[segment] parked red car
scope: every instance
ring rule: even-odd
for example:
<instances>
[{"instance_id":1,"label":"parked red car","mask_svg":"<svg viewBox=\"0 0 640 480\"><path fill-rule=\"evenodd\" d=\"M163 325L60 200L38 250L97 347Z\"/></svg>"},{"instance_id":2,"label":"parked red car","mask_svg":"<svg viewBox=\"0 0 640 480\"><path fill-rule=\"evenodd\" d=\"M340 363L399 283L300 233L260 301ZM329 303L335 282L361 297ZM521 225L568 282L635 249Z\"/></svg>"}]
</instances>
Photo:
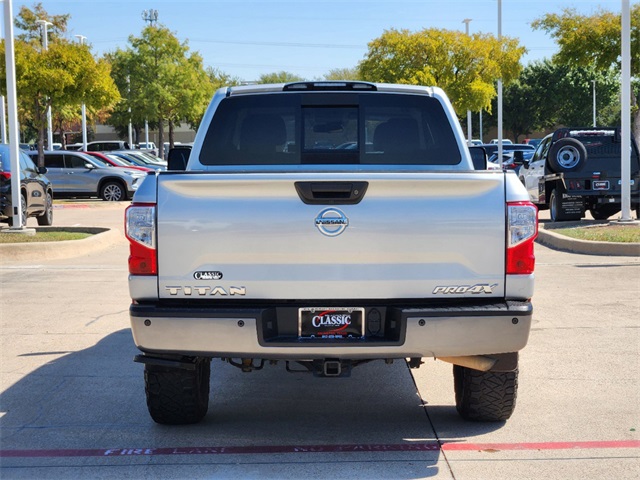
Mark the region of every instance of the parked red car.
<instances>
[{"instance_id":1,"label":"parked red car","mask_svg":"<svg viewBox=\"0 0 640 480\"><path fill-rule=\"evenodd\" d=\"M132 170L137 170L147 172L154 171L152 169L145 167L138 166L128 163L124 160L118 158L114 158L103 153L99 152L91 151L81 152L92 156L114 167L131 169Z\"/></svg>"}]
</instances>

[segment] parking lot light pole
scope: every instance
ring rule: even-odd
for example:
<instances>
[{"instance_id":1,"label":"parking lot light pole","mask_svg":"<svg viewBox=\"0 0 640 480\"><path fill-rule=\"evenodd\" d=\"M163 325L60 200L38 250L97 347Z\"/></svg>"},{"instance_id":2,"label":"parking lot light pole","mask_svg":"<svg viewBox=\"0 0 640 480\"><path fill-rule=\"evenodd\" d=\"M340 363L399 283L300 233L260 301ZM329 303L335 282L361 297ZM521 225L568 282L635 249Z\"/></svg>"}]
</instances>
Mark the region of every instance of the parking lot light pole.
<instances>
[{"instance_id":1,"label":"parking lot light pole","mask_svg":"<svg viewBox=\"0 0 640 480\"><path fill-rule=\"evenodd\" d=\"M133 143L132 130L131 110L130 97L130 77L128 74L127 78L128 94L129 107L128 108L129 117L128 130L128 139L129 147L130 149L134 149Z\"/></svg>"},{"instance_id":2,"label":"parking lot light pole","mask_svg":"<svg viewBox=\"0 0 640 480\"><path fill-rule=\"evenodd\" d=\"M630 37L631 39L630 0L622 0L621 27L621 100L621 202L621 215L620 222L632 222L631 213L630 190L631 180L630 176L631 154L631 60Z\"/></svg>"},{"instance_id":3,"label":"parking lot light pole","mask_svg":"<svg viewBox=\"0 0 640 480\"><path fill-rule=\"evenodd\" d=\"M467 141L469 146L473 145L472 144L472 112L469 110L467 110ZM469 23L473 20L468 18L467 18L462 21L462 23L465 23L465 32L468 37L469 35Z\"/></svg>"},{"instance_id":4,"label":"parking lot light pole","mask_svg":"<svg viewBox=\"0 0 640 480\"><path fill-rule=\"evenodd\" d=\"M87 136L86 113L86 107L84 99L81 106L82 124L82 145L83 143L82 150L87 152ZM84 41L85 41L87 37L83 35L74 35L78 39L81 45L84 45Z\"/></svg>"},{"instance_id":5,"label":"parking lot light pole","mask_svg":"<svg viewBox=\"0 0 640 480\"><path fill-rule=\"evenodd\" d=\"M50 104L47 108L47 144L48 150L53 150L53 140L52 119L51 108ZM40 25L41 27L42 40L43 50L46 51L48 50L48 36L47 27L54 24L50 22L45 20L36 20L36 23Z\"/></svg>"},{"instance_id":6,"label":"parking lot light pole","mask_svg":"<svg viewBox=\"0 0 640 480\"><path fill-rule=\"evenodd\" d=\"M596 125L596 80L592 80L593 86L593 126L595 129Z\"/></svg>"},{"instance_id":7,"label":"parking lot light pole","mask_svg":"<svg viewBox=\"0 0 640 480\"><path fill-rule=\"evenodd\" d=\"M497 82L498 98L497 103L498 115L498 129L497 133L498 137L498 164L502 169L503 161L503 134L502 130L503 126L503 90L502 79L500 78ZM498 0L498 41L501 46L502 40L502 1Z\"/></svg>"},{"instance_id":8,"label":"parking lot light pole","mask_svg":"<svg viewBox=\"0 0 640 480\"><path fill-rule=\"evenodd\" d=\"M4 19L5 45L6 83L8 109L9 137L9 162L12 172L20 172L19 155L19 140L17 106L17 94L15 60L15 52L13 32L13 25L12 0L5 0L3 9ZM12 215L12 227L8 230L12 232L28 233L26 229L22 227L22 210L17 206L21 205L20 184L20 174L15 174L10 177L11 193Z\"/></svg>"}]
</instances>

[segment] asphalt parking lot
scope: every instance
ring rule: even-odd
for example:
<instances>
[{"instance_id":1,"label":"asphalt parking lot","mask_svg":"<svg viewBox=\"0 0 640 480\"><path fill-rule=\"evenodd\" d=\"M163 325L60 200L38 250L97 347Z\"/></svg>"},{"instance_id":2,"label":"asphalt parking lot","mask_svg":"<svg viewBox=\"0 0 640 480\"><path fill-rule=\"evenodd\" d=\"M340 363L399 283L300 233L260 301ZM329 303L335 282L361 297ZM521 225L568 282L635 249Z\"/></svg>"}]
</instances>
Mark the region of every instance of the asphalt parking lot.
<instances>
[{"instance_id":1,"label":"asphalt parking lot","mask_svg":"<svg viewBox=\"0 0 640 480\"><path fill-rule=\"evenodd\" d=\"M537 269L533 327L528 346L522 351L517 411L507 423L483 424L462 421L455 412L451 365L429 359L419 370L410 370L404 362L375 362L356 368L350 378L324 379L286 372L283 364L265 366L264 371L245 373L219 361L213 362L209 413L204 422L193 426L168 427L154 424L146 410L141 366L131 361L137 352L128 329L127 242L118 234L104 249L67 258L0 259L0 453L0 478L25 478L224 478L501 479L636 479L640 470L640 334L640 257L580 255L536 245ZM125 204L95 201L58 204L54 213L55 225L110 227L121 231Z\"/></svg>"}]
</instances>

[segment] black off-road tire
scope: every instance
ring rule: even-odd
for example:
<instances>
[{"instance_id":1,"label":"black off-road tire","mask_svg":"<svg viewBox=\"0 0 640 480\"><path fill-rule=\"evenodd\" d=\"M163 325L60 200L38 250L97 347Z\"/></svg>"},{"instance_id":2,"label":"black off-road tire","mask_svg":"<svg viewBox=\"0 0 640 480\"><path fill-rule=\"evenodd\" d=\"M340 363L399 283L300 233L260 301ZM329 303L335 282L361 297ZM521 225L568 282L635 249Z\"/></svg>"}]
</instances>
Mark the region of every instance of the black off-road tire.
<instances>
[{"instance_id":1,"label":"black off-road tire","mask_svg":"<svg viewBox=\"0 0 640 480\"><path fill-rule=\"evenodd\" d=\"M194 370L190 370L149 365L145 365L145 388L148 410L153 420L160 424L177 425L198 423L203 419L208 410L210 383L210 367L211 359L203 358L197 360Z\"/></svg>"},{"instance_id":2,"label":"black off-road tire","mask_svg":"<svg viewBox=\"0 0 640 480\"><path fill-rule=\"evenodd\" d=\"M511 417L516 405L518 370L507 372L484 372L455 365L453 369L456 406L458 413L466 420L489 422L504 421Z\"/></svg>"},{"instance_id":3,"label":"black off-road tire","mask_svg":"<svg viewBox=\"0 0 640 480\"><path fill-rule=\"evenodd\" d=\"M555 173L570 172L580 170L587 160L587 151L585 146L579 140L572 138L564 138L555 142L551 147L548 154L548 167Z\"/></svg>"},{"instance_id":4,"label":"black off-road tire","mask_svg":"<svg viewBox=\"0 0 640 480\"><path fill-rule=\"evenodd\" d=\"M127 200L127 194L126 189L122 183L117 181L108 181L101 187L100 192L100 197L105 201L123 201Z\"/></svg>"},{"instance_id":5,"label":"black off-road tire","mask_svg":"<svg viewBox=\"0 0 640 480\"><path fill-rule=\"evenodd\" d=\"M41 215L36 217L39 226L49 226L53 225L53 202L51 193L47 191L45 202L45 212Z\"/></svg>"}]
</instances>

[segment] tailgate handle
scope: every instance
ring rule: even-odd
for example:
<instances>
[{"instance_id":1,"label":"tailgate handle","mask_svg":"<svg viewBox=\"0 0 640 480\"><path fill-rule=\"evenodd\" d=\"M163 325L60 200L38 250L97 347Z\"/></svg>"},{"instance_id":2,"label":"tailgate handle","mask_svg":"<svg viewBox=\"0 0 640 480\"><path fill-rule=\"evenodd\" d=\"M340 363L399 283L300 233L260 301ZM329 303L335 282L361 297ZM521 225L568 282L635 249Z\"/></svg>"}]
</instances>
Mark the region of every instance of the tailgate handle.
<instances>
[{"instance_id":1,"label":"tailgate handle","mask_svg":"<svg viewBox=\"0 0 640 480\"><path fill-rule=\"evenodd\" d=\"M363 181L345 182L327 181L329 182L295 182L295 187L298 194L301 199L305 204L340 205L358 204L364 196L368 186L368 182Z\"/></svg>"}]
</instances>

